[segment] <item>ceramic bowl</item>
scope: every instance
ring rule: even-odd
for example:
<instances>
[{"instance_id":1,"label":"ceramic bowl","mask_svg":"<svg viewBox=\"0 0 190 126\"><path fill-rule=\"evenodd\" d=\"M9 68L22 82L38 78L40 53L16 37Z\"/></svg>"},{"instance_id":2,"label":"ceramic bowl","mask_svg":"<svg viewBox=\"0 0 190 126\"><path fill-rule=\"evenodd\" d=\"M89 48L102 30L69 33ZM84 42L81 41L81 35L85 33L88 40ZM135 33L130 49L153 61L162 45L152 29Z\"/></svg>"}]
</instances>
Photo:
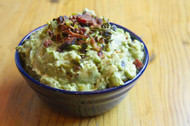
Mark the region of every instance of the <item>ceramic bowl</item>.
<instances>
[{"instance_id":1,"label":"ceramic bowl","mask_svg":"<svg viewBox=\"0 0 190 126\"><path fill-rule=\"evenodd\" d=\"M68 91L60 89L57 89L43 84L36 80L26 73L22 66L18 51L15 52L15 59L16 65L21 74L26 80L28 83L41 99L45 101L48 104L56 108L57 108L58 111L62 111L66 114L78 116L93 116L101 114L107 112L123 100L129 91L135 84L137 80L141 77L147 66L148 65L149 57L148 51L146 46L140 37L139 37L128 29L116 24L112 23L110 24L112 25L116 25L117 27L122 29L130 34L132 39L136 39L140 41L140 42L144 44L144 48L145 56L143 64L144 64L143 68L140 70L134 79L126 81L122 86L105 89L104 90L88 91L80 92L82 91ZM29 39L31 34L35 32L45 26L46 25L39 27L28 34L23 38L19 44L19 45L23 45L22 44L25 39Z\"/></svg>"}]
</instances>

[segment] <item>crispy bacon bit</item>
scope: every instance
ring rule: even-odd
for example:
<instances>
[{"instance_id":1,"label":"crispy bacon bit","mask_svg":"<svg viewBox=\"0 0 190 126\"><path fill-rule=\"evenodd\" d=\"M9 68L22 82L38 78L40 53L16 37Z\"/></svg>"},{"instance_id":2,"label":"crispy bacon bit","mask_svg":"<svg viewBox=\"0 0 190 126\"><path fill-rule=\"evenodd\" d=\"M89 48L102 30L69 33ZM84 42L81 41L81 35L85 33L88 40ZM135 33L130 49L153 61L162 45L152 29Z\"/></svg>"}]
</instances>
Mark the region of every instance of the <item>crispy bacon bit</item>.
<instances>
[{"instance_id":1,"label":"crispy bacon bit","mask_svg":"<svg viewBox=\"0 0 190 126\"><path fill-rule=\"evenodd\" d=\"M64 43L59 46L57 50L59 52L63 52L63 50L67 49L68 46L74 44L75 44L76 38L72 37L73 38L70 37L68 37L64 39Z\"/></svg>"},{"instance_id":2,"label":"crispy bacon bit","mask_svg":"<svg viewBox=\"0 0 190 126\"><path fill-rule=\"evenodd\" d=\"M68 26L66 25L60 25L62 24L58 25L59 32L60 30L62 33L66 33L67 35L68 31Z\"/></svg>"},{"instance_id":3,"label":"crispy bacon bit","mask_svg":"<svg viewBox=\"0 0 190 126\"><path fill-rule=\"evenodd\" d=\"M72 32L70 28L68 26L64 25L59 25L58 28L59 26L59 30L63 33L61 34L67 35L71 37L80 38L88 38L88 36L84 35L83 35L86 31L86 29L84 28L80 28L80 32L78 29L71 28L77 33Z\"/></svg>"},{"instance_id":4,"label":"crispy bacon bit","mask_svg":"<svg viewBox=\"0 0 190 126\"><path fill-rule=\"evenodd\" d=\"M62 41L61 35L59 34L57 34L55 38L56 38L56 41L61 43Z\"/></svg>"},{"instance_id":5,"label":"crispy bacon bit","mask_svg":"<svg viewBox=\"0 0 190 126\"><path fill-rule=\"evenodd\" d=\"M49 28L47 31L48 35L52 38L54 35L54 34Z\"/></svg>"},{"instance_id":6,"label":"crispy bacon bit","mask_svg":"<svg viewBox=\"0 0 190 126\"><path fill-rule=\"evenodd\" d=\"M79 33L83 35L84 35L84 31L80 30Z\"/></svg>"},{"instance_id":7,"label":"crispy bacon bit","mask_svg":"<svg viewBox=\"0 0 190 126\"><path fill-rule=\"evenodd\" d=\"M74 32L78 34L79 32L80 31L76 28L75 27Z\"/></svg>"},{"instance_id":8,"label":"crispy bacon bit","mask_svg":"<svg viewBox=\"0 0 190 126\"><path fill-rule=\"evenodd\" d=\"M46 48L50 45L54 44L53 43L50 39L49 39L45 40L45 42L43 44Z\"/></svg>"},{"instance_id":9,"label":"crispy bacon bit","mask_svg":"<svg viewBox=\"0 0 190 126\"><path fill-rule=\"evenodd\" d=\"M77 17L77 21L82 25L92 25L96 24L96 21L91 15L85 14L81 15L78 15Z\"/></svg>"},{"instance_id":10,"label":"crispy bacon bit","mask_svg":"<svg viewBox=\"0 0 190 126\"><path fill-rule=\"evenodd\" d=\"M69 28L73 30L75 30L75 28L74 27L70 25Z\"/></svg>"},{"instance_id":11,"label":"crispy bacon bit","mask_svg":"<svg viewBox=\"0 0 190 126\"><path fill-rule=\"evenodd\" d=\"M94 38L90 37L91 39L91 43L94 47L96 51L100 51L100 48L95 41Z\"/></svg>"},{"instance_id":12,"label":"crispy bacon bit","mask_svg":"<svg viewBox=\"0 0 190 126\"><path fill-rule=\"evenodd\" d=\"M80 45L84 44L89 42L90 41L79 40L78 43Z\"/></svg>"},{"instance_id":13,"label":"crispy bacon bit","mask_svg":"<svg viewBox=\"0 0 190 126\"><path fill-rule=\"evenodd\" d=\"M143 65L140 60L136 59L133 63L133 65L134 63L138 70L140 70L143 66Z\"/></svg>"},{"instance_id":14,"label":"crispy bacon bit","mask_svg":"<svg viewBox=\"0 0 190 126\"><path fill-rule=\"evenodd\" d=\"M100 38L99 42L103 43L104 45L105 41L103 38L102 38Z\"/></svg>"},{"instance_id":15,"label":"crispy bacon bit","mask_svg":"<svg viewBox=\"0 0 190 126\"><path fill-rule=\"evenodd\" d=\"M69 45L75 44L76 38L72 37L68 37L64 39L64 43L65 43Z\"/></svg>"},{"instance_id":16,"label":"crispy bacon bit","mask_svg":"<svg viewBox=\"0 0 190 126\"><path fill-rule=\"evenodd\" d=\"M77 18L77 15L73 15L72 18L75 19Z\"/></svg>"},{"instance_id":17,"label":"crispy bacon bit","mask_svg":"<svg viewBox=\"0 0 190 126\"><path fill-rule=\"evenodd\" d=\"M76 21L77 15L72 15L74 16L69 17L69 21L70 20L74 23Z\"/></svg>"},{"instance_id":18,"label":"crispy bacon bit","mask_svg":"<svg viewBox=\"0 0 190 126\"><path fill-rule=\"evenodd\" d=\"M84 28L82 27L79 29L79 33L83 35L84 35L87 30Z\"/></svg>"},{"instance_id":19,"label":"crispy bacon bit","mask_svg":"<svg viewBox=\"0 0 190 126\"><path fill-rule=\"evenodd\" d=\"M79 38L88 38L88 36L79 34L72 32L69 28L68 32L70 33L68 35L72 37Z\"/></svg>"},{"instance_id":20,"label":"crispy bacon bit","mask_svg":"<svg viewBox=\"0 0 190 126\"><path fill-rule=\"evenodd\" d=\"M100 58L104 58L105 57L102 51L106 49L106 45L103 45L111 40L111 29L108 27L110 26L109 23L104 23L102 19L95 16L87 12L84 12L81 16L81 14L68 17L66 16L61 16L56 19L54 19L54 21L56 20L58 24L58 28L55 30L58 31L53 33L53 32L51 29L47 30L47 34L52 38L46 42L44 42L44 46L47 47L52 44L52 40L54 42L60 43L60 44L57 49L57 51L62 52L65 50L71 50L70 45L74 44L79 45L86 45L90 44L93 48L93 50L97 51L98 55ZM101 38L94 36L91 37L92 33L98 31L99 31L99 35L103 35L102 36ZM84 48L82 47L80 51L83 53L86 53L86 47ZM72 22L69 26L66 22L66 20L70 20ZM83 26L87 26L91 28L87 34L87 29ZM108 28L105 30L101 28L103 28Z\"/></svg>"}]
</instances>

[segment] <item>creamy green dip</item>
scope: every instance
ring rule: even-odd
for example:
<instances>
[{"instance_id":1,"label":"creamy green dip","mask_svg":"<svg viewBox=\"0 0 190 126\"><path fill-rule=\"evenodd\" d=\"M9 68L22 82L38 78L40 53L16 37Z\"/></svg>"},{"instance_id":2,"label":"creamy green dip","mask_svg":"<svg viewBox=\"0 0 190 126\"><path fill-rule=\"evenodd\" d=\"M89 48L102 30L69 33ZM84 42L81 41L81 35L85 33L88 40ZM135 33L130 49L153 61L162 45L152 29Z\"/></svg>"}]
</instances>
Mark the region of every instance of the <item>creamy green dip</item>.
<instances>
[{"instance_id":1,"label":"creamy green dip","mask_svg":"<svg viewBox=\"0 0 190 126\"><path fill-rule=\"evenodd\" d=\"M44 27L31 35L29 39L25 40L23 45L16 48L19 51L21 58L25 65L25 70L33 77L42 83L50 86L56 88L73 91L88 91L99 90L118 86L123 85L125 81L132 79L136 76L137 72L142 68L142 64L144 56L144 45L137 40L132 40L128 32L125 32L121 29L110 25L107 19L103 18L99 18L95 15L93 11L86 10L82 13L78 13L73 15L69 17L62 17L62 16L47 23L47 26Z\"/></svg>"}]
</instances>

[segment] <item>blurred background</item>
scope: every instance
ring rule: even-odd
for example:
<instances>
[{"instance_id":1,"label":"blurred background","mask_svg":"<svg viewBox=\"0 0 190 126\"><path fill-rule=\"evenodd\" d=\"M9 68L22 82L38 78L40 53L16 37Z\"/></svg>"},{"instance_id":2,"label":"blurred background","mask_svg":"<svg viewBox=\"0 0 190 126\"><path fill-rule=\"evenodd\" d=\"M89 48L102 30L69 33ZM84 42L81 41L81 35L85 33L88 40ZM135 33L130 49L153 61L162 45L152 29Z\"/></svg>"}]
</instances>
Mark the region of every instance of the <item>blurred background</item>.
<instances>
[{"instance_id":1,"label":"blurred background","mask_svg":"<svg viewBox=\"0 0 190 126\"><path fill-rule=\"evenodd\" d=\"M55 126L53 125L76 126L166 126L190 126L190 52L190 0L102 0L0 0L0 55L0 125L5 126L24 126L29 125L34 126L38 125L42 126L46 125ZM74 12L81 12L86 8L93 10L99 16L104 16L114 23L124 26L140 36L148 47L149 53L151 58L148 67L143 75L124 100L116 107L110 111L100 116L86 118L72 117L65 115L50 108L41 101L21 76L15 65L14 58L15 48L20 41L26 34L50 20L61 15L70 15Z\"/></svg>"}]
</instances>

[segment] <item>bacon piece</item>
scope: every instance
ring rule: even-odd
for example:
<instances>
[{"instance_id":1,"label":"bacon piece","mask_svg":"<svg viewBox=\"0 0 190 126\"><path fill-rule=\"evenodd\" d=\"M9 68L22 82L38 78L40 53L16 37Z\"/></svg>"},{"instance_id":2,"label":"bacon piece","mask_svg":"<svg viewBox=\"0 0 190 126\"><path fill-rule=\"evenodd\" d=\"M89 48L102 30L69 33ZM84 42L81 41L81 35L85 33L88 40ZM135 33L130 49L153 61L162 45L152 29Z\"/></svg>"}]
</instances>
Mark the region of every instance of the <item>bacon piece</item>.
<instances>
[{"instance_id":1,"label":"bacon piece","mask_svg":"<svg viewBox=\"0 0 190 126\"><path fill-rule=\"evenodd\" d=\"M94 47L96 51L100 51L100 48L95 41L94 38L90 37L91 39L91 43Z\"/></svg>"},{"instance_id":2,"label":"bacon piece","mask_svg":"<svg viewBox=\"0 0 190 126\"><path fill-rule=\"evenodd\" d=\"M89 36L84 35L80 34L72 32L70 28L68 26L64 25L60 25L58 26L60 31L64 34L68 34L66 35L77 38L86 38ZM81 31L83 31L83 34L85 33L84 32L85 30L87 29L84 30L85 29L81 29ZM77 30L76 28L76 30L74 29L76 32ZM80 32L79 31L79 33L80 33Z\"/></svg>"},{"instance_id":3,"label":"bacon piece","mask_svg":"<svg viewBox=\"0 0 190 126\"><path fill-rule=\"evenodd\" d=\"M73 30L75 30L75 28L74 27L70 25L69 28Z\"/></svg>"},{"instance_id":4,"label":"bacon piece","mask_svg":"<svg viewBox=\"0 0 190 126\"><path fill-rule=\"evenodd\" d=\"M62 38L60 34L56 34L58 35L54 35L52 38L52 40L60 43L62 42Z\"/></svg>"},{"instance_id":5,"label":"bacon piece","mask_svg":"<svg viewBox=\"0 0 190 126\"><path fill-rule=\"evenodd\" d=\"M72 37L73 38L70 37L68 37L64 39L64 43L59 46L57 50L59 52L63 52L64 49L67 49L68 46L74 44L75 44L76 38Z\"/></svg>"},{"instance_id":6,"label":"bacon piece","mask_svg":"<svg viewBox=\"0 0 190 126\"><path fill-rule=\"evenodd\" d=\"M77 15L73 15L72 18L75 19L77 18Z\"/></svg>"},{"instance_id":7,"label":"bacon piece","mask_svg":"<svg viewBox=\"0 0 190 126\"><path fill-rule=\"evenodd\" d=\"M54 44L53 43L50 39L49 39L45 40L45 42L43 44L46 48L50 45Z\"/></svg>"},{"instance_id":8,"label":"bacon piece","mask_svg":"<svg viewBox=\"0 0 190 126\"><path fill-rule=\"evenodd\" d=\"M90 15L86 14L82 14L84 15L79 15L77 16L77 20L80 24L85 25L92 25L97 24L95 19Z\"/></svg>"},{"instance_id":9,"label":"bacon piece","mask_svg":"<svg viewBox=\"0 0 190 126\"><path fill-rule=\"evenodd\" d=\"M76 38L72 37L68 37L64 39L64 43L69 44L67 45L75 44Z\"/></svg>"},{"instance_id":10,"label":"bacon piece","mask_svg":"<svg viewBox=\"0 0 190 126\"><path fill-rule=\"evenodd\" d=\"M104 45L105 41L103 38L102 38L100 38L99 42L103 43Z\"/></svg>"},{"instance_id":11,"label":"bacon piece","mask_svg":"<svg viewBox=\"0 0 190 126\"><path fill-rule=\"evenodd\" d=\"M79 27L79 33L83 35L84 35L87 30L85 28L81 27L80 29Z\"/></svg>"},{"instance_id":12,"label":"bacon piece","mask_svg":"<svg viewBox=\"0 0 190 126\"><path fill-rule=\"evenodd\" d=\"M48 35L52 38L54 35L54 34L49 28L47 31Z\"/></svg>"},{"instance_id":13,"label":"bacon piece","mask_svg":"<svg viewBox=\"0 0 190 126\"><path fill-rule=\"evenodd\" d=\"M57 42L61 43L62 41L61 35L59 34L57 34L55 38Z\"/></svg>"},{"instance_id":14,"label":"bacon piece","mask_svg":"<svg viewBox=\"0 0 190 126\"><path fill-rule=\"evenodd\" d=\"M74 16L69 17L69 21L70 19L73 23L76 22L77 15L72 15Z\"/></svg>"},{"instance_id":15,"label":"bacon piece","mask_svg":"<svg viewBox=\"0 0 190 126\"><path fill-rule=\"evenodd\" d=\"M133 63L133 65L134 63L138 70L140 70L143 66L143 65L140 60L136 59Z\"/></svg>"},{"instance_id":16,"label":"bacon piece","mask_svg":"<svg viewBox=\"0 0 190 126\"><path fill-rule=\"evenodd\" d=\"M69 28L68 30L69 36L77 38L88 38L88 36L79 34L72 32Z\"/></svg>"},{"instance_id":17,"label":"bacon piece","mask_svg":"<svg viewBox=\"0 0 190 126\"><path fill-rule=\"evenodd\" d=\"M74 32L78 34L79 32L80 31L76 28L75 27Z\"/></svg>"},{"instance_id":18,"label":"bacon piece","mask_svg":"<svg viewBox=\"0 0 190 126\"><path fill-rule=\"evenodd\" d=\"M66 25L60 25L62 24L58 25L58 29L63 33L68 34L68 26Z\"/></svg>"},{"instance_id":19,"label":"bacon piece","mask_svg":"<svg viewBox=\"0 0 190 126\"><path fill-rule=\"evenodd\" d=\"M90 41L79 40L78 43L80 45L85 44L83 43L88 43Z\"/></svg>"}]
</instances>

